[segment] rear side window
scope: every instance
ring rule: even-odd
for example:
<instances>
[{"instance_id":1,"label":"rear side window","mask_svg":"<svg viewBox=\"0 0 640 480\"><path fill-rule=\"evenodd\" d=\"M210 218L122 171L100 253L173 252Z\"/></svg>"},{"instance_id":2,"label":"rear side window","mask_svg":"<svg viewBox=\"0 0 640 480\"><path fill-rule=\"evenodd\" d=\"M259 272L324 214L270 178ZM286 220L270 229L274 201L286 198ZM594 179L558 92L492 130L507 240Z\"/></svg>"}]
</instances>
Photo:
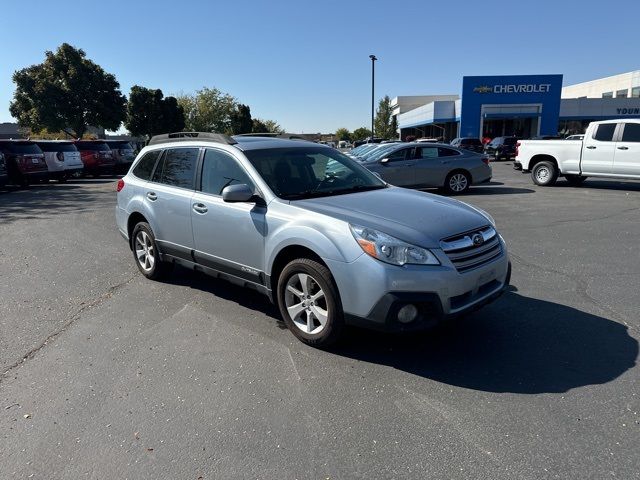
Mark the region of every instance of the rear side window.
<instances>
[{"instance_id":1,"label":"rear side window","mask_svg":"<svg viewBox=\"0 0 640 480\"><path fill-rule=\"evenodd\" d=\"M602 124L598 125L596 130L593 135L593 139L600 141L612 141L613 137L617 124L613 123L608 124Z\"/></svg>"},{"instance_id":2,"label":"rear side window","mask_svg":"<svg viewBox=\"0 0 640 480\"><path fill-rule=\"evenodd\" d=\"M417 147L416 150L416 158L421 159L423 159L434 158L438 156L438 147Z\"/></svg>"},{"instance_id":3,"label":"rear side window","mask_svg":"<svg viewBox=\"0 0 640 480\"><path fill-rule=\"evenodd\" d=\"M76 146L78 150L93 151L110 151L109 147L106 143L98 142L76 142Z\"/></svg>"},{"instance_id":4,"label":"rear side window","mask_svg":"<svg viewBox=\"0 0 640 480\"><path fill-rule=\"evenodd\" d=\"M74 152L78 151L74 144L69 142L70 143L46 142L38 143L38 146L45 152Z\"/></svg>"},{"instance_id":5,"label":"rear side window","mask_svg":"<svg viewBox=\"0 0 640 480\"><path fill-rule=\"evenodd\" d=\"M176 148L166 150L162 164L162 168L157 168L154 174L153 181L172 186L190 189L194 188L195 171L199 152L199 148Z\"/></svg>"},{"instance_id":6,"label":"rear side window","mask_svg":"<svg viewBox=\"0 0 640 480\"><path fill-rule=\"evenodd\" d=\"M624 123L624 129L622 137L622 142L640 142L640 124L632 123Z\"/></svg>"},{"instance_id":7,"label":"rear side window","mask_svg":"<svg viewBox=\"0 0 640 480\"><path fill-rule=\"evenodd\" d=\"M21 142L9 143L9 149L12 153L17 154L42 154L42 150L34 143Z\"/></svg>"},{"instance_id":8,"label":"rear side window","mask_svg":"<svg viewBox=\"0 0 640 480\"><path fill-rule=\"evenodd\" d=\"M222 195L222 190L226 187L232 185L245 184L253 189L253 183L245 172L235 159L226 153L213 149L207 149L204 156L202 170L202 192L217 195Z\"/></svg>"},{"instance_id":9,"label":"rear side window","mask_svg":"<svg viewBox=\"0 0 640 480\"><path fill-rule=\"evenodd\" d=\"M162 152L161 150L155 150L153 151L147 152L137 164L133 171L133 175L143 180L149 180L152 172L157 160Z\"/></svg>"},{"instance_id":10,"label":"rear side window","mask_svg":"<svg viewBox=\"0 0 640 480\"><path fill-rule=\"evenodd\" d=\"M452 149L442 147L438 147L438 157L447 157L460 155L461 154L457 151Z\"/></svg>"}]
</instances>

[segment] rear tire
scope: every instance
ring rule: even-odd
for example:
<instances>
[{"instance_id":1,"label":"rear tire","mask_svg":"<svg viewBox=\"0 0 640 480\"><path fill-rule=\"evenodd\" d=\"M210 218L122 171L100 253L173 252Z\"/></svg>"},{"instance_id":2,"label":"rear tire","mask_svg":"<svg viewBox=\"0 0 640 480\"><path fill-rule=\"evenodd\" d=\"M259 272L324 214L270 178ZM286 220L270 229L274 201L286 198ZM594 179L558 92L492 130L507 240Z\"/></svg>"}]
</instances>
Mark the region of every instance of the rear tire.
<instances>
[{"instance_id":1,"label":"rear tire","mask_svg":"<svg viewBox=\"0 0 640 480\"><path fill-rule=\"evenodd\" d=\"M282 317L290 331L301 341L314 347L325 348L335 343L341 336L344 326L344 317L338 291L332 276L327 267L313 260L306 258L300 258L292 261L286 265L279 277L277 289L277 301Z\"/></svg>"},{"instance_id":2,"label":"rear tire","mask_svg":"<svg viewBox=\"0 0 640 480\"><path fill-rule=\"evenodd\" d=\"M455 171L448 174L445 180L444 191L449 194L458 194L466 192L469 188L471 184L472 180L470 175L466 172L462 171Z\"/></svg>"},{"instance_id":3,"label":"rear tire","mask_svg":"<svg viewBox=\"0 0 640 480\"><path fill-rule=\"evenodd\" d=\"M552 186L556 181L558 177L558 171L554 163L547 161L542 161L534 165L531 173L532 179L535 184L541 186Z\"/></svg>"},{"instance_id":4,"label":"rear tire","mask_svg":"<svg viewBox=\"0 0 640 480\"><path fill-rule=\"evenodd\" d=\"M133 229L131 237L133 255L137 266L141 273L147 278L153 280L158 280L165 277L170 271L173 264L162 261L161 256L156 244L155 237L149 224L145 222L139 222Z\"/></svg>"},{"instance_id":5,"label":"rear tire","mask_svg":"<svg viewBox=\"0 0 640 480\"><path fill-rule=\"evenodd\" d=\"M565 178L570 185L575 186L580 186L587 178L586 176L576 175L565 175Z\"/></svg>"}]
</instances>

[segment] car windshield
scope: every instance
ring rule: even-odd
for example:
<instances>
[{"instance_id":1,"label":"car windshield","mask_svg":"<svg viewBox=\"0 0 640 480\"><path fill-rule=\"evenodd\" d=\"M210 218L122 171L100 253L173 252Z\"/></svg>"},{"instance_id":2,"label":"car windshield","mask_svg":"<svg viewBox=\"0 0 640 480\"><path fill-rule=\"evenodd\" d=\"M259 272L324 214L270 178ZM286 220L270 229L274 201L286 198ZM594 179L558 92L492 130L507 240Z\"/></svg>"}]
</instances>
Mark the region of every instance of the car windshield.
<instances>
[{"instance_id":1,"label":"car windshield","mask_svg":"<svg viewBox=\"0 0 640 480\"><path fill-rule=\"evenodd\" d=\"M386 188L386 184L374 174L353 160L334 149L319 147L296 147L253 150L244 151L246 156L271 189L278 197L288 200L296 200L324 196L338 195L367 190Z\"/></svg>"}]
</instances>

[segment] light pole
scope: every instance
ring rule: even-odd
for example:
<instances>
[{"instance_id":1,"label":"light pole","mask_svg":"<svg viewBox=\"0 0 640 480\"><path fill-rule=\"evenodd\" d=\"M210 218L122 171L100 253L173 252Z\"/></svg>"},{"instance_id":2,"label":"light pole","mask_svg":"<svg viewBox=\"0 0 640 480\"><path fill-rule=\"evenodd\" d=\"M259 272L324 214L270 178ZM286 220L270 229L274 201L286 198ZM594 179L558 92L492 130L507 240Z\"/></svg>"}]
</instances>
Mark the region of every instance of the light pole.
<instances>
[{"instance_id":1,"label":"light pole","mask_svg":"<svg viewBox=\"0 0 640 480\"><path fill-rule=\"evenodd\" d=\"M374 134L374 96L375 74L375 62L377 59L375 55L370 55L369 57L372 62L372 74L371 107L371 139L373 142Z\"/></svg>"}]
</instances>

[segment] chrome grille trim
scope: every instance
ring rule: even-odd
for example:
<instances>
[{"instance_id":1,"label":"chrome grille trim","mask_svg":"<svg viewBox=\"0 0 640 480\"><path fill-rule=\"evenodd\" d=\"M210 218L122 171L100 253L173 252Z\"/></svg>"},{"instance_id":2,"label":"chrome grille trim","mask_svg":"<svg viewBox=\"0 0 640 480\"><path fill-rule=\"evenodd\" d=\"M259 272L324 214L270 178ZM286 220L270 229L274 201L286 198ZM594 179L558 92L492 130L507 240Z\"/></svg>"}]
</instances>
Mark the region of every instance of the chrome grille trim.
<instances>
[{"instance_id":1,"label":"chrome grille trim","mask_svg":"<svg viewBox=\"0 0 640 480\"><path fill-rule=\"evenodd\" d=\"M441 248L456 268L459 273L468 271L488 263L501 255L503 250L497 231L491 226L478 229L449 237L440 241ZM484 240L481 245L474 245L472 238L475 234L481 234Z\"/></svg>"}]
</instances>

